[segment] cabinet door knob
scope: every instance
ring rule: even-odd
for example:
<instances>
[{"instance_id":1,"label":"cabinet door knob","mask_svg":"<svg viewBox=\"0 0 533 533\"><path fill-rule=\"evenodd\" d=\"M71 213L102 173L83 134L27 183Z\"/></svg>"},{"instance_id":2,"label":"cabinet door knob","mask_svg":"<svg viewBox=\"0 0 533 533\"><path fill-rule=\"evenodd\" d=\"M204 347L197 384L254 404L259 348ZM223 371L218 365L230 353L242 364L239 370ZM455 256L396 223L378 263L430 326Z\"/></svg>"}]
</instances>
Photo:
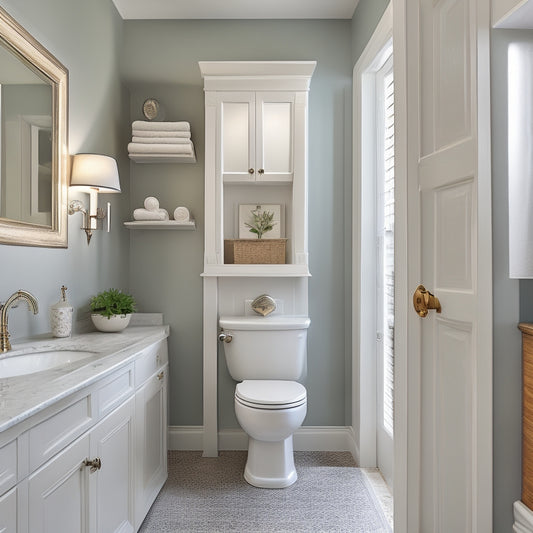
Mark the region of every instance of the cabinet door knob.
<instances>
[{"instance_id":1,"label":"cabinet door knob","mask_svg":"<svg viewBox=\"0 0 533 533\"><path fill-rule=\"evenodd\" d=\"M265 172L264 169L262 169L262 168L258 170L258 173L262 175Z\"/></svg>"},{"instance_id":2,"label":"cabinet door knob","mask_svg":"<svg viewBox=\"0 0 533 533\"><path fill-rule=\"evenodd\" d=\"M158 380L162 380L164 377L164 371L161 371L157 376L157 378Z\"/></svg>"},{"instance_id":3,"label":"cabinet door knob","mask_svg":"<svg viewBox=\"0 0 533 533\"><path fill-rule=\"evenodd\" d=\"M248 171L250 175L251 173L251 175L255 173L253 172L255 172L253 168L249 168Z\"/></svg>"},{"instance_id":4,"label":"cabinet door knob","mask_svg":"<svg viewBox=\"0 0 533 533\"><path fill-rule=\"evenodd\" d=\"M97 457L92 460L88 459L84 459L84 466L90 467L90 472L93 473L101 469L102 464L100 458Z\"/></svg>"}]
</instances>

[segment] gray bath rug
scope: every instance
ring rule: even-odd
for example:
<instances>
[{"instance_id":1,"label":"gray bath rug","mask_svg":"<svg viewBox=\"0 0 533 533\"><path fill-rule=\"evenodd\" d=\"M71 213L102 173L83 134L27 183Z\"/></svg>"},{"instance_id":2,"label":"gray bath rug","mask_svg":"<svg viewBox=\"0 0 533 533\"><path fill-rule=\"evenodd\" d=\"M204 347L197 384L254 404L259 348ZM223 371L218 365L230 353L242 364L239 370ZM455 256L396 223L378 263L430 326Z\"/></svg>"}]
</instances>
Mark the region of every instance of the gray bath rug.
<instances>
[{"instance_id":1,"label":"gray bath rug","mask_svg":"<svg viewBox=\"0 0 533 533\"><path fill-rule=\"evenodd\" d=\"M390 528L365 475L355 465L349 453L339 452L296 452L294 456L299 480L287 489L258 489L247 484L242 476L246 459L246 452L220 452L219 458L201 458L201 452L169 452L169 478L142 525L139 533L213 533L217 532L258 533L302 533L306 532L355 533L391 533Z\"/></svg>"}]
</instances>

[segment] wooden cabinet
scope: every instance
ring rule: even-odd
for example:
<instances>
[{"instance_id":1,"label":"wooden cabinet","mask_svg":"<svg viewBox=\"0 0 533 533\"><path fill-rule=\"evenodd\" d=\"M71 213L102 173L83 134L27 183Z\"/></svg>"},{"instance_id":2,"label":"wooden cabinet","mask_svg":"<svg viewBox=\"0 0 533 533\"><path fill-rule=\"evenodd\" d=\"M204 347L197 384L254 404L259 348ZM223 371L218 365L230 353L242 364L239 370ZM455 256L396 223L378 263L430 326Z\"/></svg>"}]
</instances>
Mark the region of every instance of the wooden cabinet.
<instances>
[{"instance_id":1,"label":"wooden cabinet","mask_svg":"<svg viewBox=\"0 0 533 533\"><path fill-rule=\"evenodd\" d=\"M167 382L168 356L166 340L145 348L137 354L136 360L52 407L48 416L39 415L39 422L29 427L15 439L0 448L0 533L125 533L137 531L167 477Z\"/></svg>"},{"instance_id":2,"label":"wooden cabinet","mask_svg":"<svg viewBox=\"0 0 533 533\"><path fill-rule=\"evenodd\" d=\"M520 324L519 327L522 332L523 380L523 387L522 436L522 495L521 500L529 509L533 510L533 324Z\"/></svg>"}]
</instances>

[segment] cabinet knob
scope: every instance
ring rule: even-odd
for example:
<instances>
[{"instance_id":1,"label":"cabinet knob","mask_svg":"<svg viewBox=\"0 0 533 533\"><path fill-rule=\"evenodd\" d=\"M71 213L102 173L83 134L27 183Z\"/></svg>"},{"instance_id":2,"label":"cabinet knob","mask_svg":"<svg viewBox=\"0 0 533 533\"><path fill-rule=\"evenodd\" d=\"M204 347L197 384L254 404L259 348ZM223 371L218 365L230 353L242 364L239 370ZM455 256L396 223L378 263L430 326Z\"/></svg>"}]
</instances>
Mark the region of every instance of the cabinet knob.
<instances>
[{"instance_id":1,"label":"cabinet knob","mask_svg":"<svg viewBox=\"0 0 533 533\"><path fill-rule=\"evenodd\" d=\"M164 377L164 371L161 371L157 376L157 378L158 380L162 380Z\"/></svg>"},{"instance_id":2,"label":"cabinet knob","mask_svg":"<svg viewBox=\"0 0 533 533\"><path fill-rule=\"evenodd\" d=\"M250 175L251 173L251 175L255 173L253 172L255 172L253 168L249 168L248 171Z\"/></svg>"},{"instance_id":3,"label":"cabinet knob","mask_svg":"<svg viewBox=\"0 0 533 533\"><path fill-rule=\"evenodd\" d=\"M102 464L100 458L97 457L92 460L88 459L84 459L84 466L90 467L90 472L93 473L101 469Z\"/></svg>"},{"instance_id":4,"label":"cabinet knob","mask_svg":"<svg viewBox=\"0 0 533 533\"><path fill-rule=\"evenodd\" d=\"M265 172L264 169L262 169L262 168L258 170L258 173L262 175Z\"/></svg>"}]
</instances>

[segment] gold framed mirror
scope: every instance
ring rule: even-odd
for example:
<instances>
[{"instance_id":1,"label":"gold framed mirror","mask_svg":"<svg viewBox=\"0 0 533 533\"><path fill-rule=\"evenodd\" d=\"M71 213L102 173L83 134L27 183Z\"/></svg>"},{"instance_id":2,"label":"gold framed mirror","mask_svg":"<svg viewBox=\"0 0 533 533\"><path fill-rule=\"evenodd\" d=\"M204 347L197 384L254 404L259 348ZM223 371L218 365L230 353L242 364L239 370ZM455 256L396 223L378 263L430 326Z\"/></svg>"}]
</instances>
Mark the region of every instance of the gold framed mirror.
<instances>
[{"instance_id":1,"label":"gold framed mirror","mask_svg":"<svg viewBox=\"0 0 533 533\"><path fill-rule=\"evenodd\" d=\"M68 70L5 11L0 7L0 244L53 247L67 247L68 142Z\"/></svg>"}]
</instances>

